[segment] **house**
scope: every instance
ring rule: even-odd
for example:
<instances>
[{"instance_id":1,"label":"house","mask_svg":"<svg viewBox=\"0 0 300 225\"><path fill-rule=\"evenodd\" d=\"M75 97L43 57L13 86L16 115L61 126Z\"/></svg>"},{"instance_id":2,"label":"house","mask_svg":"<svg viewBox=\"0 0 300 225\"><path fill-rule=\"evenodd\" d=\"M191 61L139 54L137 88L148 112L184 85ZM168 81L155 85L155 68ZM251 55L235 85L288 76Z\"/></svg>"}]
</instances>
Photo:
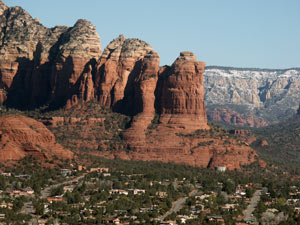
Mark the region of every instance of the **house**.
<instances>
[{"instance_id":1,"label":"house","mask_svg":"<svg viewBox=\"0 0 300 225\"><path fill-rule=\"evenodd\" d=\"M103 176L106 177L111 176L111 174L109 173L103 173Z\"/></svg>"},{"instance_id":2,"label":"house","mask_svg":"<svg viewBox=\"0 0 300 225\"><path fill-rule=\"evenodd\" d=\"M229 211L230 209L234 209L236 205L237 204L224 204L226 205L221 207L223 208L221 209Z\"/></svg>"},{"instance_id":3,"label":"house","mask_svg":"<svg viewBox=\"0 0 300 225\"><path fill-rule=\"evenodd\" d=\"M195 219L198 217L196 216L191 216L183 215L179 215L178 218L179 218L181 223L184 224L185 224L187 220Z\"/></svg>"},{"instance_id":4,"label":"house","mask_svg":"<svg viewBox=\"0 0 300 225\"><path fill-rule=\"evenodd\" d=\"M90 172L94 172L105 173L103 172L108 173L109 172L109 168L90 168Z\"/></svg>"},{"instance_id":5,"label":"house","mask_svg":"<svg viewBox=\"0 0 300 225\"><path fill-rule=\"evenodd\" d=\"M134 195L138 195L145 194L146 191L143 189L129 189L129 191L133 192Z\"/></svg>"},{"instance_id":6,"label":"house","mask_svg":"<svg viewBox=\"0 0 300 225\"><path fill-rule=\"evenodd\" d=\"M200 196L195 196L195 199L199 200L203 200L211 196L212 195L206 194L204 194Z\"/></svg>"},{"instance_id":7,"label":"house","mask_svg":"<svg viewBox=\"0 0 300 225\"><path fill-rule=\"evenodd\" d=\"M8 173L2 172L1 175L4 176L10 177L11 175L11 173Z\"/></svg>"},{"instance_id":8,"label":"house","mask_svg":"<svg viewBox=\"0 0 300 225\"><path fill-rule=\"evenodd\" d=\"M214 216L209 216L207 217L209 221L220 222L220 223L225 225L225 222L222 216L221 215L218 215Z\"/></svg>"},{"instance_id":9,"label":"house","mask_svg":"<svg viewBox=\"0 0 300 225\"><path fill-rule=\"evenodd\" d=\"M119 189L111 189L109 192L109 194L119 194L128 195L128 191Z\"/></svg>"},{"instance_id":10,"label":"house","mask_svg":"<svg viewBox=\"0 0 300 225\"><path fill-rule=\"evenodd\" d=\"M140 208L139 212L147 212L151 211L151 208Z\"/></svg>"},{"instance_id":11,"label":"house","mask_svg":"<svg viewBox=\"0 0 300 225\"><path fill-rule=\"evenodd\" d=\"M61 175L66 176L73 174L71 173L73 172L69 169L61 169L60 171Z\"/></svg>"},{"instance_id":12,"label":"house","mask_svg":"<svg viewBox=\"0 0 300 225\"><path fill-rule=\"evenodd\" d=\"M15 175L15 178L21 178L30 179L31 177L31 175L24 174L22 175Z\"/></svg>"},{"instance_id":13,"label":"house","mask_svg":"<svg viewBox=\"0 0 300 225\"><path fill-rule=\"evenodd\" d=\"M266 212L277 213L280 211L275 208L270 208L266 210Z\"/></svg>"},{"instance_id":14,"label":"house","mask_svg":"<svg viewBox=\"0 0 300 225\"><path fill-rule=\"evenodd\" d=\"M0 208L3 208L12 209L13 205L14 204L10 203L9 203L4 202L0 203Z\"/></svg>"},{"instance_id":15,"label":"house","mask_svg":"<svg viewBox=\"0 0 300 225\"><path fill-rule=\"evenodd\" d=\"M161 225L177 225L176 221L164 221L159 224Z\"/></svg>"},{"instance_id":16,"label":"house","mask_svg":"<svg viewBox=\"0 0 300 225\"><path fill-rule=\"evenodd\" d=\"M160 198L164 198L168 196L167 192L158 191L157 193L156 191L156 196L157 194Z\"/></svg>"},{"instance_id":17,"label":"house","mask_svg":"<svg viewBox=\"0 0 300 225\"><path fill-rule=\"evenodd\" d=\"M104 218L103 220L107 222L109 224L117 224L115 225L120 224L121 224L120 221L120 219L118 218Z\"/></svg>"},{"instance_id":18,"label":"house","mask_svg":"<svg viewBox=\"0 0 300 225\"><path fill-rule=\"evenodd\" d=\"M45 219L39 219L38 221L38 225L45 225L47 222L47 220Z\"/></svg>"},{"instance_id":19,"label":"house","mask_svg":"<svg viewBox=\"0 0 300 225\"><path fill-rule=\"evenodd\" d=\"M221 172L225 172L227 168L224 166L216 166L215 169L216 171Z\"/></svg>"},{"instance_id":20,"label":"house","mask_svg":"<svg viewBox=\"0 0 300 225\"><path fill-rule=\"evenodd\" d=\"M47 201L51 203L54 202L60 202L64 199L60 198L47 198Z\"/></svg>"},{"instance_id":21,"label":"house","mask_svg":"<svg viewBox=\"0 0 300 225\"><path fill-rule=\"evenodd\" d=\"M73 186L64 186L63 188L64 192L68 192L66 191L72 192L74 188Z\"/></svg>"},{"instance_id":22,"label":"house","mask_svg":"<svg viewBox=\"0 0 300 225\"><path fill-rule=\"evenodd\" d=\"M296 213L300 213L300 207L295 207L294 210Z\"/></svg>"}]
</instances>

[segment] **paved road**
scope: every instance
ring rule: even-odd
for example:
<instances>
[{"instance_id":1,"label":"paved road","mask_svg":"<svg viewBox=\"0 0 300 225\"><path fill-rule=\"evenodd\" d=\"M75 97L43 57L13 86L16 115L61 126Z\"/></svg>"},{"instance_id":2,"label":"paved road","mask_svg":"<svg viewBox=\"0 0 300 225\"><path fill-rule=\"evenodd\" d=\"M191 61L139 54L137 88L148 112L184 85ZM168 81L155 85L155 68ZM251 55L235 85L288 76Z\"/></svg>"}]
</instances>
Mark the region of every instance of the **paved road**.
<instances>
[{"instance_id":1,"label":"paved road","mask_svg":"<svg viewBox=\"0 0 300 225\"><path fill-rule=\"evenodd\" d=\"M21 213L28 214L33 214L35 210L33 206L33 205L32 201L31 201L24 203L24 205L22 209L21 208Z\"/></svg>"},{"instance_id":2,"label":"paved road","mask_svg":"<svg viewBox=\"0 0 300 225\"><path fill-rule=\"evenodd\" d=\"M54 184L49 186L41 191L41 196L42 198L46 198L50 196L51 190L52 189L57 187L61 185L65 185L70 184L74 182L76 182L83 178L86 174L84 174L78 177L73 178L75 179L68 180L58 184Z\"/></svg>"},{"instance_id":3,"label":"paved road","mask_svg":"<svg viewBox=\"0 0 300 225\"><path fill-rule=\"evenodd\" d=\"M80 176L78 177L73 178L75 179L68 180L64 182L58 184L54 184L49 186L41 191L41 198L45 198L49 197L51 193L51 189L57 187L61 185L65 185L69 184L73 182L76 182L83 178L86 174ZM29 214L33 214L35 211L32 201L30 201L25 203L21 211L22 213Z\"/></svg>"},{"instance_id":4,"label":"paved road","mask_svg":"<svg viewBox=\"0 0 300 225\"><path fill-rule=\"evenodd\" d=\"M261 190L257 190L254 194L252 198L251 199L250 203L247 208L244 212L244 220L247 221L251 221L255 222L256 220L256 219L252 214L260 199L261 194Z\"/></svg>"},{"instance_id":5,"label":"paved road","mask_svg":"<svg viewBox=\"0 0 300 225\"><path fill-rule=\"evenodd\" d=\"M168 216L174 212L176 213L177 212L182 208L186 201L188 197L195 196L198 192L197 188L196 190L195 188L194 190L190 192L188 196L186 197L179 198L179 199L172 203L172 208L168 211L162 216L158 217L158 220L162 221L163 220Z\"/></svg>"}]
</instances>

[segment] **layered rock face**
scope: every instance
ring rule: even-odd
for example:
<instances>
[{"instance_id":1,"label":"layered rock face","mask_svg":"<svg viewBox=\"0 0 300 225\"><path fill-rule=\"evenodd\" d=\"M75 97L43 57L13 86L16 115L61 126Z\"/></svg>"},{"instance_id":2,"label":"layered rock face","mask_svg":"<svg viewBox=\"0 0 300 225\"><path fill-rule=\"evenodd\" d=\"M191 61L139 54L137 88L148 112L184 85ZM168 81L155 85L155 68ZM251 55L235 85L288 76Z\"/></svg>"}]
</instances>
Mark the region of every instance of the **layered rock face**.
<instances>
[{"instance_id":1,"label":"layered rock face","mask_svg":"<svg viewBox=\"0 0 300 225\"><path fill-rule=\"evenodd\" d=\"M146 131L146 138L142 142L143 138L128 139L127 142L130 148L130 152L120 151L103 151L98 153L99 155L110 158L118 158L128 160L159 161L167 163L169 162L207 168L213 168L217 166L226 166L229 170L240 169L241 165L246 165L250 164L258 159L257 153L246 144L235 139L223 136L214 135L213 131L207 130L198 130L192 133L181 133L181 129L177 130L171 127L166 126L162 124L159 124L155 127L149 127ZM142 135L136 134L136 137L142 137Z\"/></svg>"},{"instance_id":2,"label":"layered rock face","mask_svg":"<svg viewBox=\"0 0 300 225\"><path fill-rule=\"evenodd\" d=\"M207 116L208 120L223 122L236 126L245 127L256 127L256 128L265 126L269 125L261 118L259 118L253 115L245 115L237 113L237 112L230 109L222 108L214 108L211 110L208 109Z\"/></svg>"},{"instance_id":3,"label":"layered rock face","mask_svg":"<svg viewBox=\"0 0 300 225\"><path fill-rule=\"evenodd\" d=\"M69 108L81 101L89 101L95 98L99 101L101 105L111 107L114 111L130 115L132 119L130 127L122 133L123 140L130 151L102 151L103 156L140 160L154 160L166 162L182 163L194 166L212 167L217 166L226 166L230 169L238 169L241 165L248 164L256 160L257 156L253 150L244 144L235 143L235 140L214 136L207 123L204 99L203 75L205 63L198 62L194 54L190 52L182 52L171 66L159 67L160 57L147 42L136 39L127 39L121 35L110 43L101 55L100 39L94 26L86 20L78 20L73 27L58 26L49 29L40 24L38 19L34 19L20 7L7 8L0 0L0 101L9 106L17 107L22 109L35 108L45 104L55 107L65 106ZM55 145L54 137L46 128L26 117L3 117L0 129L1 134L0 148L5 159L17 160L29 154L48 159L54 154L64 157L71 157L71 153L67 153L59 146ZM52 125L59 123L60 119L56 118ZM256 103L256 96L251 99ZM235 99L239 97L234 93Z\"/></svg>"},{"instance_id":4,"label":"layered rock face","mask_svg":"<svg viewBox=\"0 0 300 225\"><path fill-rule=\"evenodd\" d=\"M121 35L111 42L105 49L100 59L100 62L98 68L98 72L96 76L96 83L95 87L97 95L101 104L112 107L117 111L123 111L130 114L133 112L126 112L129 107L133 92L134 84L140 75L144 65L144 57L150 58L152 54L155 58L159 58L150 45L143 41L136 39L127 39L122 35ZM157 66L154 70L158 70L159 60Z\"/></svg>"},{"instance_id":5,"label":"layered rock face","mask_svg":"<svg viewBox=\"0 0 300 225\"><path fill-rule=\"evenodd\" d=\"M155 116L155 91L158 77L159 65L160 60L158 54L152 51L145 56L141 62L141 67L140 72L136 75L134 79L131 93L133 94L131 98L128 96L132 103L134 108L133 117L130 128L123 133L123 137L126 141L131 143L135 143L135 145L144 146L146 141L146 131L151 122Z\"/></svg>"},{"instance_id":6,"label":"layered rock face","mask_svg":"<svg viewBox=\"0 0 300 225\"><path fill-rule=\"evenodd\" d=\"M20 108L25 108L29 105L31 109L50 102L51 103L61 105L66 104L67 100L80 96L80 83L85 79L82 74L91 72L88 70L89 64L93 65L95 60L99 58L101 53L100 40L95 28L91 23L85 20L78 20L73 27L58 26L49 29L40 24L38 19L33 19L26 11L19 7L14 7L8 8L1 1L0 8L0 71L0 101L5 102L9 105Z\"/></svg>"},{"instance_id":7,"label":"layered rock face","mask_svg":"<svg viewBox=\"0 0 300 225\"><path fill-rule=\"evenodd\" d=\"M185 129L189 132L199 129L208 129L204 101L203 75L205 64L204 62L198 62L192 52L182 52L170 68L168 67L164 69L161 75L161 84L159 84L160 93L158 97L160 100L160 122L164 123Z\"/></svg>"},{"instance_id":8,"label":"layered rock face","mask_svg":"<svg viewBox=\"0 0 300 225\"><path fill-rule=\"evenodd\" d=\"M299 87L300 88L300 68L281 70L259 69L246 69L218 67L208 67L204 73L205 101L209 112L215 109L227 109L229 108L240 114L241 118L247 118L254 117L259 118L269 124L285 120L295 114L300 97Z\"/></svg>"},{"instance_id":9,"label":"layered rock face","mask_svg":"<svg viewBox=\"0 0 300 225\"><path fill-rule=\"evenodd\" d=\"M241 165L246 165L253 162L257 159L257 154L249 147L244 144L236 144L235 140L223 138L213 135L214 131L209 131L209 126L207 125L204 101L203 78L204 66L204 62L197 62L196 57L190 52L182 52L171 67L165 67L160 69L158 73L159 77L155 92L156 96L155 103L153 94L153 85L156 79L155 72L157 72L158 65L153 57L147 58L146 63L148 70L147 74L152 74L153 78L146 81L144 77L145 73L141 73L141 83L137 82L136 85L142 87L135 90L144 90L142 92L136 91L137 97L143 106L143 111L133 117L133 121L130 128L123 132L123 139L131 150L128 152L101 152L100 155L107 157L134 160L157 161L178 163L194 166L206 167L225 166L229 169L239 169ZM156 114L153 118L154 112L154 103L156 108ZM146 105L146 102L152 103Z\"/></svg>"},{"instance_id":10,"label":"layered rock face","mask_svg":"<svg viewBox=\"0 0 300 225\"><path fill-rule=\"evenodd\" d=\"M61 159L73 158L73 153L69 150L64 149L60 144L56 144L54 135L41 123L37 121L27 117L23 116L2 116L0 119L0 161L5 162L9 160L18 160L30 155L42 160L46 160L53 159L53 156L57 156Z\"/></svg>"}]
</instances>

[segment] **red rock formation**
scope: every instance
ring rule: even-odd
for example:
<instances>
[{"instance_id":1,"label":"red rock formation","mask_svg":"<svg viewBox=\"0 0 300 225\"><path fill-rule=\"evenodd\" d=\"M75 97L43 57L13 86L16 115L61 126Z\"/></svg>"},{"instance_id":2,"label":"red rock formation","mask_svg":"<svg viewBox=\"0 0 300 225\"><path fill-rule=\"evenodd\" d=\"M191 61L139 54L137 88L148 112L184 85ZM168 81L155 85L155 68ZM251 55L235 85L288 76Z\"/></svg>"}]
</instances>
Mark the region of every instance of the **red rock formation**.
<instances>
[{"instance_id":1,"label":"red rock formation","mask_svg":"<svg viewBox=\"0 0 300 225\"><path fill-rule=\"evenodd\" d=\"M268 146L269 145L267 141L265 140L261 140L260 145L261 147Z\"/></svg>"},{"instance_id":2,"label":"red rock formation","mask_svg":"<svg viewBox=\"0 0 300 225\"><path fill-rule=\"evenodd\" d=\"M160 122L176 128L180 128L188 132L190 132L199 129L208 129L204 100L203 74L205 65L204 61L199 63L193 53L189 52L182 52L170 68L163 71L162 76L161 98L160 103L161 101L160 112L161 110Z\"/></svg>"},{"instance_id":3,"label":"red rock formation","mask_svg":"<svg viewBox=\"0 0 300 225\"><path fill-rule=\"evenodd\" d=\"M95 86L98 97L101 104L118 108L124 97L126 97L125 94L127 88L132 88L132 81L137 75L140 71L141 66L141 62L146 55L153 51L151 46L145 42L137 39L127 39L121 34L117 39L113 40L105 49L102 54L98 68L98 72L95 79Z\"/></svg>"},{"instance_id":4,"label":"red rock formation","mask_svg":"<svg viewBox=\"0 0 300 225\"><path fill-rule=\"evenodd\" d=\"M142 65L147 65L148 70L141 70L154 75L152 79L143 81L145 74L141 73L140 79L135 80L143 82L135 82L135 88L136 104L144 106L134 118L130 128L123 133L123 137L130 149L129 153L123 152L109 152L105 151L98 153L105 157L135 160L155 161L170 162L204 167L225 166L229 169L239 169L241 165L246 165L256 160L257 155L250 147L245 144L239 144L233 139L220 139L220 137L207 137L210 132L207 124L203 96L203 86L202 77L204 69L204 63L197 62L195 57L192 53L184 52L178 58L171 67L164 67L159 71L160 79L157 85L156 98L159 115L150 124L151 118L154 119L154 99L152 94L154 89L155 75L158 72L157 61L151 57ZM200 130L205 133L204 137L196 134Z\"/></svg>"},{"instance_id":5,"label":"red rock formation","mask_svg":"<svg viewBox=\"0 0 300 225\"><path fill-rule=\"evenodd\" d=\"M80 99L79 89L83 74L88 70L88 65L94 65L101 54L100 39L95 27L89 22L85 20L78 20L74 26L70 28L63 26L58 26L49 29L40 24L38 20L31 17L26 11L19 7L14 7L8 8L1 1L0 8L0 94L0 101L19 108L34 108L49 102L58 105L64 105L68 99L74 99L74 95Z\"/></svg>"},{"instance_id":6,"label":"red rock formation","mask_svg":"<svg viewBox=\"0 0 300 225\"><path fill-rule=\"evenodd\" d=\"M133 93L133 96L127 96L134 104L134 109L133 114L135 115L132 121L130 128L123 133L123 137L129 142L133 142L137 145L143 146L146 141L146 131L149 125L150 126L153 119L155 115L155 97L154 92L155 92L158 75L160 58L156 52L150 51L141 61L141 68L133 79L133 84L131 93Z\"/></svg>"},{"instance_id":7,"label":"red rock formation","mask_svg":"<svg viewBox=\"0 0 300 225\"><path fill-rule=\"evenodd\" d=\"M204 101L203 75L205 63L197 61L193 53L189 52L182 52L171 67L159 68L159 56L147 42L136 39L127 39L121 35L107 46L99 60L101 50L99 37L94 26L86 20L78 20L73 27L59 26L49 29L40 24L38 20L34 19L20 7L7 8L0 0L0 66L0 101L21 108L36 107L50 102L53 106L64 106L68 108L76 104L81 100L90 101L96 96L102 105L111 107L116 111L125 113L133 117L131 127L123 133L123 137L130 149L130 153L120 152L108 152L109 157L117 157L140 160L156 160L166 162L184 163L189 165L206 167L225 165L231 170L255 161L256 155L248 146L233 144L234 140L221 140L221 137L193 136L200 130L207 132L210 128L207 123ZM8 159L16 160L23 157L29 152L43 158L48 158L55 154L65 155L63 150L55 145L54 136L42 126L25 117L3 117L1 132L2 155ZM62 121L60 117L48 122L54 126ZM74 124L81 120L71 117L68 122ZM22 129L17 128L18 123ZM98 144L94 141L92 145ZM102 120L96 120L88 123Z\"/></svg>"},{"instance_id":8,"label":"red rock formation","mask_svg":"<svg viewBox=\"0 0 300 225\"><path fill-rule=\"evenodd\" d=\"M100 56L101 50L99 37L94 26L87 20L79 19L73 27L63 34L61 42L59 47L59 51L55 60L55 64L52 68L52 85L51 89L54 96L51 97L60 104L64 105L67 99L71 100L75 97L83 100L88 101L94 98L93 88L94 86L92 78L92 65Z\"/></svg>"},{"instance_id":9,"label":"red rock formation","mask_svg":"<svg viewBox=\"0 0 300 225\"><path fill-rule=\"evenodd\" d=\"M0 117L0 161L4 162L8 160L18 160L24 158L25 156L32 155L42 160L48 159L52 159L54 155L61 159L73 158L73 153L69 150L64 149L61 145L55 143L55 137L43 124L32 119L24 116L19 116L9 115Z\"/></svg>"},{"instance_id":10,"label":"red rock formation","mask_svg":"<svg viewBox=\"0 0 300 225\"><path fill-rule=\"evenodd\" d=\"M269 124L262 119L251 115L243 115L229 109L218 108L214 108L212 111L208 110L207 115L208 119L213 121L224 122L231 125L245 127L256 127L256 128L269 125Z\"/></svg>"},{"instance_id":11,"label":"red rock formation","mask_svg":"<svg viewBox=\"0 0 300 225\"><path fill-rule=\"evenodd\" d=\"M158 126L158 129L148 130L146 137L146 142L143 143L137 140L135 142L130 144L130 152L120 151L105 151L99 152L96 154L109 158L118 158L126 160L158 161L167 163L169 162L173 163L190 165L190 166L214 168L216 166L225 166L230 170L239 169L243 165L248 165L257 160L258 156L255 151L245 144L236 143L236 140L228 138L222 140L216 137L193 137L193 133L188 136L182 136L172 128Z\"/></svg>"}]
</instances>

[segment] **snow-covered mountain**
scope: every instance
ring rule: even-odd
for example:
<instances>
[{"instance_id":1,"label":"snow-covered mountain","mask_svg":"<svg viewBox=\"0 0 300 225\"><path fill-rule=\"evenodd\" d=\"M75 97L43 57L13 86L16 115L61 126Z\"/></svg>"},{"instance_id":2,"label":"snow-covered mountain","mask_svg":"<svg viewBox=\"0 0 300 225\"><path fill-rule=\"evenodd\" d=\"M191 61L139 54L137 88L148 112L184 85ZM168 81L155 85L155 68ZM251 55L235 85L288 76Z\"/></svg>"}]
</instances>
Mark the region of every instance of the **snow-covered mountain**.
<instances>
[{"instance_id":1,"label":"snow-covered mountain","mask_svg":"<svg viewBox=\"0 0 300 225\"><path fill-rule=\"evenodd\" d=\"M205 99L208 110L210 112L217 108L224 108L233 110L239 113L245 117L250 116L255 116L259 118L263 118L265 122L272 123L281 121L297 112L300 100L300 68L295 68L278 70L272 69L251 69L243 68L221 67L210 66L205 69L204 77L205 89Z\"/></svg>"}]
</instances>

